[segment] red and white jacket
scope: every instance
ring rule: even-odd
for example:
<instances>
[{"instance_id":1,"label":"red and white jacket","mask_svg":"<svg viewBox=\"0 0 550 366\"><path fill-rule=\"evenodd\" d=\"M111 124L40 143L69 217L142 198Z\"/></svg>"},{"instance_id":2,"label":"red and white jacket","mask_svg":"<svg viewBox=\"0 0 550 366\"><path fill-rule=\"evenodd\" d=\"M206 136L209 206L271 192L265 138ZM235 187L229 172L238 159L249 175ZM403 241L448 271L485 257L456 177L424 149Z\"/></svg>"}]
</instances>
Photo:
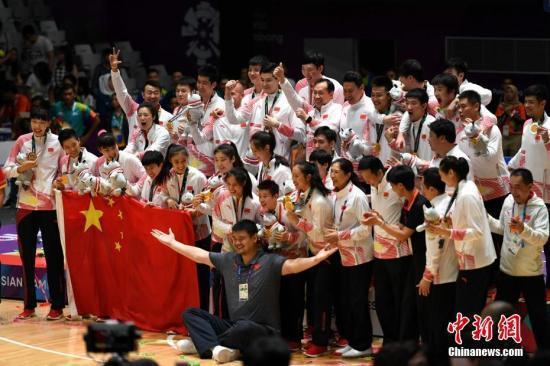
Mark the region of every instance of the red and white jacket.
<instances>
[{"instance_id":1,"label":"red and white jacket","mask_svg":"<svg viewBox=\"0 0 550 366\"><path fill-rule=\"evenodd\" d=\"M513 169L521 167L530 170L533 175L534 181L534 185L533 189L536 194L543 199L546 203L550 203L550 142L546 145L540 136L531 133L529 129L534 121L531 118L524 123L522 138L521 147L513 158L509 161L508 166ZM550 130L550 117L544 112L544 119L537 124Z\"/></svg>"},{"instance_id":2,"label":"red and white jacket","mask_svg":"<svg viewBox=\"0 0 550 366\"><path fill-rule=\"evenodd\" d=\"M239 221L243 219L248 219L258 223L260 219L260 204L257 196L253 194L253 198L247 197L241 198L237 208L235 205L235 199L227 189L222 188L218 194L214 198L212 216L213 241L223 243L222 248L222 252L232 252L234 249L229 239L227 234L232 231L232 226Z\"/></svg>"},{"instance_id":3,"label":"red and white jacket","mask_svg":"<svg viewBox=\"0 0 550 366\"><path fill-rule=\"evenodd\" d=\"M289 259L302 258L307 257L307 246L305 233L299 230L288 221L285 208L282 202L277 202L277 206L274 213L279 223L284 226L289 235L288 242L284 243L281 249L275 252ZM262 207L260 210L260 215L264 214L267 210Z\"/></svg>"},{"instance_id":4,"label":"red and white jacket","mask_svg":"<svg viewBox=\"0 0 550 366\"><path fill-rule=\"evenodd\" d=\"M158 207L165 208L167 207L166 200L168 195L167 190L166 184L158 185L152 188L153 179L147 175L146 178L138 183L135 188L136 196L140 197L141 201L146 203L150 203ZM152 199L150 199L151 195L151 189L153 189Z\"/></svg>"},{"instance_id":5,"label":"red and white jacket","mask_svg":"<svg viewBox=\"0 0 550 366\"><path fill-rule=\"evenodd\" d=\"M123 171L123 173L129 184L135 184L142 180L146 178L145 170L139 159L135 155L128 153L124 151L119 151L118 157L118 161ZM106 159L105 156L100 156L96 161L90 168L91 173L96 176L100 176L99 169L104 163ZM109 178L104 176L101 178Z\"/></svg>"},{"instance_id":6,"label":"red and white jacket","mask_svg":"<svg viewBox=\"0 0 550 366\"><path fill-rule=\"evenodd\" d=\"M264 130L263 120L266 115L265 110L266 102L268 107L268 113L280 123L279 127L272 130L276 140L276 145L274 150L275 154L285 157L288 161L290 157L290 144L293 139L299 142L305 142L305 127L303 123L295 114L287 100L284 93L280 92L268 95L264 93L263 95L252 100L239 110L235 110L232 100L226 100L226 109L229 122L234 125L245 126L247 121L250 128L250 136L259 131ZM275 98L277 98L274 105Z\"/></svg>"},{"instance_id":7,"label":"red and white jacket","mask_svg":"<svg viewBox=\"0 0 550 366\"><path fill-rule=\"evenodd\" d=\"M296 91L302 99L311 105L313 105L312 97L312 90L309 84L305 78L300 80L296 84ZM332 78L323 75L321 78L328 79L333 83L335 88L333 98L334 102L338 104L343 105L345 101L342 85L336 80ZM305 83L302 81L305 80Z\"/></svg>"},{"instance_id":8,"label":"red and white jacket","mask_svg":"<svg viewBox=\"0 0 550 366\"><path fill-rule=\"evenodd\" d=\"M291 171L289 167L282 164L275 166L276 161L275 157L270 161L268 166L265 166L261 161L258 170L258 174L256 178L258 183L264 180L272 180L277 183L280 189L282 189L284 183L292 180L292 175Z\"/></svg>"},{"instance_id":9,"label":"red and white jacket","mask_svg":"<svg viewBox=\"0 0 550 366\"><path fill-rule=\"evenodd\" d=\"M27 210L55 210L54 196L52 190L52 183L59 173L61 159L64 153L58 140L58 136L49 132L42 138L35 138L35 142L38 166L33 169L33 175L30 186L26 189L20 188L18 194L17 208ZM17 170L18 165L16 161L17 155L21 152L25 154L32 152L32 142L33 132L19 136L12 148L3 168L6 178L16 178L19 174Z\"/></svg>"},{"instance_id":10,"label":"red and white jacket","mask_svg":"<svg viewBox=\"0 0 550 366\"><path fill-rule=\"evenodd\" d=\"M395 225L399 224L403 206L403 202L396 193L392 190L391 185L386 179L389 169L385 174L381 182L376 186L371 186L371 200L372 210L377 211L382 217L386 223ZM378 225L374 226L374 257L381 259L394 259L412 255L412 249L408 240L400 241L389 234Z\"/></svg>"},{"instance_id":11,"label":"red and white jacket","mask_svg":"<svg viewBox=\"0 0 550 366\"><path fill-rule=\"evenodd\" d=\"M192 167L188 167L188 171L186 185L182 193L182 195L189 191L195 195L198 194L204 190L207 184L207 180L204 174L197 169ZM180 201L180 191L184 174L178 174L173 170L172 170L166 182L167 192L167 198L171 198L178 202ZM204 239L210 235L211 233L210 221L207 215L202 214L192 218L196 241Z\"/></svg>"},{"instance_id":12,"label":"red and white jacket","mask_svg":"<svg viewBox=\"0 0 550 366\"><path fill-rule=\"evenodd\" d=\"M126 115L128 120L129 130L129 136L133 135L134 130L139 129L137 118L137 111L139 104L134 101L133 97L129 94L121 75L120 71L115 72L111 71L111 77L116 96L118 101ZM159 123L163 124L174 116L159 106L158 115L159 113Z\"/></svg>"},{"instance_id":13,"label":"red and white jacket","mask_svg":"<svg viewBox=\"0 0 550 366\"><path fill-rule=\"evenodd\" d=\"M469 138L465 134L464 129L458 134L456 140L460 149L469 157L474 177L474 181L483 197L484 201L495 199L506 195L510 192L509 185L509 175L504 158L502 147L502 136L498 127L494 124L488 132L489 141L487 147L487 154L477 156L474 148ZM483 118L474 123L481 127Z\"/></svg>"},{"instance_id":14,"label":"red and white jacket","mask_svg":"<svg viewBox=\"0 0 550 366\"><path fill-rule=\"evenodd\" d=\"M132 154L139 153L140 159L146 151L159 151L164 156L166 153L167 149L171 142L171 138L166 128L163 127L157 124L153 124L147 133L140 129L135 129L129 138L129 142L124 151ZM146 138L148 142L146 147Z\"/></svg>"},{"instance_id":15,"label":"red and white jacket","mask_svg":"<svg viewBox=\"0 0 550 366\"><path fill-rule=\"evenodd\" d=\"M493 263L496 258L496 254L492 238L486 211L480 192L474 182L466 180L462 180L459 184L457 197L450 210L450 216L452 220L452 230L451 239L453 239L455 244L455 249L460 270L469 270L483 268Z\"/></svg>"},{"instance_id":16,"label":"red and white jacket","mask_svg":"<svg viewBox=\"0 0 550 366\"><path fill-rule=\"evenodd\" d=\"M445 239L442 248L439 244L440 237L426 233L426 264L423 278L431 282L436 285L455 282L458 274L458 266L453 239ZM434 198L430 201L431 205L435 208L442 218L452 197L445 193Z\"/></svg>"},{"instance_id":17,"label":"red and white jacket","mask_svg":"<svg viewBox=\"0 0 550 366\"><path fill-rule=\"evenodd\" d=\"M300 215L301 217L296 227L307 235L308 243L308 248L314 255L326 245L324 238L325 229L333 227L332 205L329 198L324 196L320 191L314 190L307 204L302 209ZM297 202L301 192L295 191L292 195L293 202ZM309 191L304 192L303 196L307 197Z\"/></svg>"},{"instance_id":18,"label":"red and white jacket","mask_svg":"<svg viewBox=\"0 0 550 366\"><path fill-rule=\"evenodd\" d=\"M304 100L292 87L289 81L285 79L284 83L281 84L281 88L288 101L289 104L294 112L299 108L301 108L313 119L306 127L306 155L308 158L314 148L313 139L314 133L317 128L323 126L327 126L337 133L339 132L340 121L342 113L342 104L335 103L333 99L319 109L313 107L313 105ZM301 91L307 88L304 87Z\"/></svg>"},{"instance_id":19,"label":"red and white jacket","mask_svg":"<svg viewBox=\"0 0 550 366\"><path fill-rule=\"evenodd\" d=\"M371 227L360 224L364 217L364 213L369 212L370 208L367 197L364 192L354 185L350 181L347 186L337 192L333 192L330 198L333 207L334 219L334 223L338 231L339 242L338 244L341 260L343 266L355 266L370 262L373 258L373 239L371 233Z\"/></svg>"},{"instance_id":20,"label":"red and white jacket","mask_svg":"<svg viewBox=\"0 0 550 366\"><path fill-rule=\"evenodd\" d=\"M68 182L65 186L65 189L70 190L73 188L76 182L72 181L73 164L77 163L79 159L78 157L74 159L69 156L65 154L62 157L60 161L60 169L61 175L66 175L68 178ZM86 148L82 147L81 152L82 156L81 157L80 162L86 164L89 169L96 164L95 163L98 158L97 156L87 151Z\"/></svg>"}]
</instances>

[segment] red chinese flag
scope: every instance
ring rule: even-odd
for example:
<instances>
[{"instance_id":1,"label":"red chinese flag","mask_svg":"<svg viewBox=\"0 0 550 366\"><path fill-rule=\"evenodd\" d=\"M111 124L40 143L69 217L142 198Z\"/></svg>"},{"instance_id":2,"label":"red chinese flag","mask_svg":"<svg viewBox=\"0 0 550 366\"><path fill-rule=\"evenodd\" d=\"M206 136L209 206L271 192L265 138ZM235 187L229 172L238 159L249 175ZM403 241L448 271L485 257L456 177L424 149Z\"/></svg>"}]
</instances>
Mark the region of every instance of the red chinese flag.
<instances>
[{"instance_id":1,"label":"red chinese flag","mask_svg":"<svg viewBox=\"0 0 550 366\"><path fill-rule=\"evenodd\" d=\"M170 227L180 243L194 245L194 233L190 215L184 212L145 206L141 203L128 197L91 197L87 195L80 196L73 192L63 192L63 222L59 229L64 230L66 255L75 301L79 314L91 314L110 317L126 321L132 321L141 329L153 331L173 330L179 332L186 332L180 315L186 308L199 306L196 266L193 262L163 245L151 236L151 230L155 228L167 232Z\"/></svg>"}]
</instances>

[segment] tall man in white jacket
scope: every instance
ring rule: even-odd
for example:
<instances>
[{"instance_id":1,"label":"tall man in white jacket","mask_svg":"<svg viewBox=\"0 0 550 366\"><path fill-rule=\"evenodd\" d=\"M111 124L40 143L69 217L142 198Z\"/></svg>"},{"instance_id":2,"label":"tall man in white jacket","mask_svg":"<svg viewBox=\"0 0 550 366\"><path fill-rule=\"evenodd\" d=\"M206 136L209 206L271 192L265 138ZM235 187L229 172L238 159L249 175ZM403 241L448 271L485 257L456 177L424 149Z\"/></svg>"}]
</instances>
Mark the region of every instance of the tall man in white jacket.
<instances>
[{"instance_id":1,"label":"tall man in white jacket","mask_svg":"<svg viewBox=\"0 0 550 366\"><path fill-rule=\"evenodd\" d=\"M541 251L549 236L549 222L548 213L544 201L533 192L533 176L529 170L520 167L511 173L511 194L505 200L499 219L488 216L491 231L504 236L504 240L501 251L500 272L497 283L497 291L496 300L502 300L512 304L516 304L521 292L525 299L535 338L539 349L546 347L546 289L545 289Z\"/></svg>"}]
</instances>

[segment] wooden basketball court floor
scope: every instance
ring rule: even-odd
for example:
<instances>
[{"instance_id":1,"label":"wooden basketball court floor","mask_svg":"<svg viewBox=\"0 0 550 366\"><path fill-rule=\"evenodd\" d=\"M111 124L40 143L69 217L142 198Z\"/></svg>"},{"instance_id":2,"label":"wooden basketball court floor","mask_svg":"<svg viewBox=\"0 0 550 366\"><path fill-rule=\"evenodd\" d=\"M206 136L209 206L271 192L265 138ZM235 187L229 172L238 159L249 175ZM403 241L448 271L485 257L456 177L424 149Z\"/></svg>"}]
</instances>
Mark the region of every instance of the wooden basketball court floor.
<instances>
[{"instance_id":1,"label":"wooden basketball court floor","mask_svg":"<svg viewBox=\"0 0 550 366\"><path fill-rule=\"evenodd\" d=\"M45 306L36 307L38 317L23 321L14 320L15 316L22 311L22 302L3 299L0 305L0 366L30 366L57 365L70 366L93 365L97 364L86 353L83 336L86 332L87 323L82 321L46 321L45 317L50 307ZM142 332L142 338L139 342L138 352L130 355L130 359L145 358L153 359L162 366L173 366L179 361L195 361L202 365L217 365L214 360L201 360L196 357L179 355L166 343L167 335L160 333ZM343 365L368 366L373 365L372 358L360 358L349 361L333 356L318 358L306 358L300 353L293 353L291 365L329 365L336 366ZM92 356L97 359L106 360L108 356L95 354ZM233 362L226 365L241 365L241 362Z\"/></svg>"}]
</instances>

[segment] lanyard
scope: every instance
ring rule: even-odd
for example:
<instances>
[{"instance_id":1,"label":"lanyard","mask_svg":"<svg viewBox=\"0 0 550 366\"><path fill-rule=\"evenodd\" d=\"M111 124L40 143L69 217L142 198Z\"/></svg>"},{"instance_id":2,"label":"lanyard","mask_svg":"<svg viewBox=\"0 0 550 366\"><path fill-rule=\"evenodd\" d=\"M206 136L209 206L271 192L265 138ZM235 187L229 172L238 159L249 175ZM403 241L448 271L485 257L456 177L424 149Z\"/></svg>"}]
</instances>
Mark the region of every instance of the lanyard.
<instances>
[{"instance_id":1,"label":"lanyard","mask_svg":"<svg viewBox=\"0 0 550 366\"><path fill-rule=\"evenodd\" d=\"M308 194L305 200L302 204L303 204L303 207L305 207L311 198L313 190L314 189L310 187L309 190ZM298 196L299 198L299 195Z\"/></svg>"},{"instance_id":2,"label":"lanyard","mask_svg":"<svg viewBox=\"0 0 550 366\"><path fill-rule=\"evenodd\" d=\"M210 103L213 97L215 92L213 92L209 98L207 103L204 104L204 111L206 111L207 110Z\"/></svg>"},{"instance_id":3,"label":"lanyard","mask_svg":"<svg viewBox=\"0 0 550 366\"><path fill-rule=\"evenodd\" d=\"M263 177L265 176L268 176L269 172L269 163L267 166L263 164L262 163L262 168L260 172L259 181L259 183L265 180L267 179Z\"/></svg>"},{"instance_id":4,"label":"lanyard","mask_svg":"<svg viewBox=\"0 0 550 366\"><path fill-rule=\"evenodd\" d=\"M72 172L70 172L70 165L71 159L69 156L68 158L66 170L67 174L72 174ZM78 156L77 161L79 163L81 163L83 154L83 151L81 150Z\"/></svg>"},{"instance_id":5,"label":"lanyard","mask_svg":"<svg viewBox=\"0 0 550 366\"><path fill-rule=\"evenodd\" d=\"M182 203L181 202L183 193L185 189L187 180L188 174L189 169L187 167L184 173L181 186L179 186L178 191L179 192L178 197L178 204ZM179 184L179 180L177 175L176 173L176 178L178 182L178 186Z\"/></svg>"},{"instance_id":6,"label":"lanyard","mask_svg":"<svg viewBox=\"0 0 550 366\"><path fill-rule=\"evenodd\" d=\"M147 147L149 146L149 141L147 136L147 132L145 131L143 131L143 135L145 140L145 143L144 150L148 148Z\"/></svg>"},{"instance_id":7,"label":"lanyard","mask_svg":"<svg viewBox=\"0 0 550 366\"><path fill-rule=\"evenodd\" d=\"M152 181L149 194L149 202L152 202L154 193L156 187L156 183L155 185L154 180L152 180Z\"/></svg>"},{"instance_id":8,"label":"lanyard","mask_svg":"<svg viewBox=\"0 0 550 366\"><path fill-rule=\"evenodd\" d=\"M34 156L37 156L36 151L36 142L34 134L33 133L32 138L31 151ZM45 149L47 138L47 131L46 134L44 136L44 147Z\"/></svg>"},{"instance_id":9,"label":"lanyard","mask_svg":"<svg viewBox=\"0 0 550 366\"><path fill-rule=\"evenodd\" d=\"M342 222L344 212L347 207L347 204L348 200L346 199L341 207L341 211L339 217L339 219L337 225L340 225ZM336 222L336 217L334 219Z\"/></svg>"},{"instance_id":10,"label":"lanyard","mask_svg":"<svg viewBox=\"0 0 550 366\"><path fill-rule=\"evenodd\" d=\"M238 203L235 198L233 198L233 202L235 213L236 220L237 222L240 221L243 215L245 205L246 197L242 197L242 201L241 212L240 216L238 216Z\"/></svg>"},{"instance_id":11,"label":"lanyard","mask_svg":"<svg viewBox=\"0 0 550 366\"><path fill-rule=\"evenodd\" d=\"M416 135L415 137L414 130L414 125L412 128L413 132L414 144L414 148L413 153L416 154L418 150L420 139L421 132L424 122L425 121L427 117L427 113L425 113L422 119L419 124L418 130Z\"/></svg>"},{"instance_id":12,"label":"lanyard","mask_svg":"<svg viewBox=\"0 0 550 366\"><path fill-rule=\"evenodd\" d=\"M275 95L272 103L270 108L268 110L268 96L266 96L264 106L265 116L270 116L274 107L274 106L278 99L281 92L279 91L277 91L276 95Z\"/></svg>"},{"instance_id":13,"label":"lanyard","mask_svg":"<svg viewBox=\"0 0 550 366\"><path fill-rule=\"evenodd\" d=\"M257 264L262 254L261 250L260 252L258 252L256 256L248 265L240 264L236 263L237 265L237 269L236 273L237 279L240 284L241 281L241 275L244 269L247 269L247 273L246 282L248 284L252 275L253 274L255 265Z\"/></svg>"},{"instance_id":14,"label":"lanyard","mask_svg":"<svg viewBox=\"0 0 550 366\"><path fill-rule=\"evenodd\" d=\"M378 145L380 141L383 134L384 126L383 124L375 124L376 132L376 142Z\"/></svg>"}]
</instances>

